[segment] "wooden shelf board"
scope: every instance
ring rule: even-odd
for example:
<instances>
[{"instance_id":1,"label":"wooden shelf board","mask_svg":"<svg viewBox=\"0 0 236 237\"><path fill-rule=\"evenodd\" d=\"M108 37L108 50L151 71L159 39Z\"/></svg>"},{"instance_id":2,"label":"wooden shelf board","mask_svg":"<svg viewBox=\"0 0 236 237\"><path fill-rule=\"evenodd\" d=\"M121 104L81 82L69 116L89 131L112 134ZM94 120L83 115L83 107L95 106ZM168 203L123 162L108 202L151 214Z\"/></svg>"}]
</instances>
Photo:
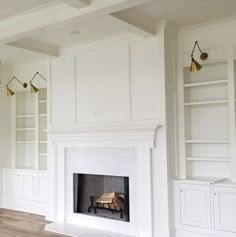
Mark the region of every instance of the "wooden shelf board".
<instances>
[{"instance_id":1,"label":"wooden shelf board","mask_svg":"<svg viewBox=\"0 0 236 237\"><path fill-rule=\"evenodd\" d=\"M221 104L228 103L228 100L217 100L213 101L213 100L211 101L206 101L192 102L188 102L184 103L185 106L189 106L200 105L204 105L217 104Z\"/></svg>"},{"instance_id":2,"label":"wooden shelf board","mask_svg":"<svg viewBox=\"0 0 236 237\"><path fill-rule=\"evenodd\" d=\"M35 128L17 128L16 131L35 131L37 129Z\"/></svg>"},{"instance_id":3,"label":"wooden shelf board","mask_svg":"<svg viewBox=\"0 0 236 237\"><path fill-rule=\"evenodd\" d=\"M17 115L16 117L17 119L22 118L34 118L36 116L34 115Z\"/></svg>"},{"instance_id":4,"label":"wooden shelf board","mask_svg":"<svg viewBox=\"0 0 236 237\"><path fill-rule=\"evenodd\" d=\"M43 114L39 114L39 117L47 117L47 114L45 113Z\"/></svg>"},{"instance_id":5,"label":"wooden shelf board","mask_svg":"<svg viewBox=\"0 0 236 237\"><path fill-rule=\"evenodd\" d=\"M46 144L48 142L46 141L39 141L40 144Z\"/></svg>"},{"instance_id":6,"label":"wooden shelf board","mask_svg":"<svg viewBox=\"0 0 236 237\"><path fill-rule=\"evenodd\" d=\"M48 156L48 154L46 153L39 153L39 156Z\"/></svg>"},{"instance_id":7,"label":"wooden shelf board","mask_svg":"<svg viewBox=\"0 0 236 237\"><path fill-rule=\"evenodd\" d=\"M47 103L47 100L41 100L40 99L39 104L46 103Z\"/></svg>"},{"instance_id":8,"label":"wooden shelf board","mask_svg":"<svg viewBox=\"0 0 236 237\"><path fill-rule=\"evenodd\" d=\"M185 143L193 144L191 143L202 144L200 143L205 144L228 144L231 142L228 140L185 140Z\"/></svg>"},{"instance_id":9,"label":"wooden shelf board","mask_svg":"<svg viewBox=\"0 0 236 237\"><path fill-rule=\"evenodd\" d=\"M211 162L231 162L231 161L230 157L221 157L217 158L213 157L215 158L207 157L186 157L186 160L189 161L196 161Z\"/></svg>"},{"instance_id":10,"label":"wooden shelf board","mask_svg":"<svg viewBox=\"0 0 236 237\"><path fill-rule=\"evenodd\" d=\"M194 83L188 83L184 84L184 87L187 88L192 87L205 86L210 85L223 84L227 84L228 82L228 80L226 79L222 80L217 80L204 82Z\"/></svg>"}]
</instances>

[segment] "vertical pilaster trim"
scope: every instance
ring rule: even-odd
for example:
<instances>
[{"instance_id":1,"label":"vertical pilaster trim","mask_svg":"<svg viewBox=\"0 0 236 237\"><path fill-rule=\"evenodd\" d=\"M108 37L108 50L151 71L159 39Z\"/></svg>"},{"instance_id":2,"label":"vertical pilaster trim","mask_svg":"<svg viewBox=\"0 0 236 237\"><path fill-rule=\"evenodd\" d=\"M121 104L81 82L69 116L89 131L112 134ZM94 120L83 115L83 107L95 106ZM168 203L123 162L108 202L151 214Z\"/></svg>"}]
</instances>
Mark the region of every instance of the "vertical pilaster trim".
<instances>
[{"instance_id":1,"label":"vertical pilaster trim","mask_svg":"<svg viewBox=\"0 0 236 237\"><path fill-rule=\"evenodd\" d=\"M75 120L75 124L79 123L78 122L77 114L78 110L77 103L77 92L78 90L77 85L78 87L77 83L78 85L77 80L77 55L74 55L74 84L75 82L74 88L75 92L74 90L75 96L75 106L74 104L75 108L74 107L75 111L75 116L74 114L75 118L74 118Z\"/></svg>"},{"instance_id":2,"label":"vertical pilaster trim","mask_svg":"<svg viewBox=\"0 0 236 237\"><path fill-rule=\"evenodd\" d=\"M31 95L35 97L35 169L39 169L39 152L38 154L39 148L39 96L40 90L39 93L38 93L34 95Z\"/></svg>"},{"instance_id":3,"label":"vertical pilaster trim","mask_svg":"<svg viewBox=\"0 0 236 237\"><path fill-rule=\"evenodd\" d=\"M16 96L14 96L10 98L12 101L12 130L12 156L11 165L14 169L16 166Z\"/></svg>"},{"instance_id":4,"label":"vertical pilaster trim","mask_svg":"<svg viewBox=\"0 0 236 237\"><path fill-rule=\"evenodd\" d=\"M134 120L133 119L132 110L133 112L133 107L132 92L132 45L130 42L128 45L129 62L129 114L130 112L129 117L130 121Z\"/></svg>"},{"instance_id":5,"label":"vertical pilaster trim","mask_svg":"<svg viewBox=\"0 0 236 237\"><path fill-rule=\"evenodd\" d=\"M178 163L179 169L179 178L184 179L186 179L187 168L186 167L185 140L185 121L184 94L184 85L183 64L183 56L182 39L178 37L177 46L177 90L178 118L178 146L179 148L178 153L178 157L179 165Z\"/></svg>"},{"instance_id":6,"label":"vertical pilaster trim","mask_svg":"<svg viewBox=\"0 0 236 237\"><path fill-rule=\"evenodd\" d=\"M235 84L234 80L235 76L234 59L234 50L233 46L229 46L227 47L228 57L227 61L228 73L228 96L229 104L228 102L229 122L229 131L230 147L231 167L231 179L234 183L236 180L236 171L235 173L236 167L236 138L235 109Z\"/></svg>"}]
</instances>

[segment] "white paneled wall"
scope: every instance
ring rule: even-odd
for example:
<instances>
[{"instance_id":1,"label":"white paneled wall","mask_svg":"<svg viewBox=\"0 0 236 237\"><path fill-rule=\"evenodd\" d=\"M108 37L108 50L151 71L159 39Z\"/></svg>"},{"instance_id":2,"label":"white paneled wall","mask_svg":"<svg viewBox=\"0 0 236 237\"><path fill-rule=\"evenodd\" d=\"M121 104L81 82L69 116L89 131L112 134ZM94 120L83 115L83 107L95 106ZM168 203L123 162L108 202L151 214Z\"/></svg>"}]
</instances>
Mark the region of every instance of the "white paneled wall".
<instances>
[{"instance_id":1,"label":"white paneled wall","mask_svg":"<svg viewBox=\"0 0 236 237\"><path fill-rule=\"evenodd\" d=\"M160 83L161 78L158 71L158 38L154 37L148 40L142 41L132 44L126 42L103 47L76 51L75 54L60 57L51 61L51 78L50 91L51 111L50 128L74 127L82 124L97 123L120 123L136 121L159 121L161 118L160 105L161 101L160 90L161 92Z\"/></svg>"},{"instance_id":2,"label":"white paneled wall","mask_svg":"<svg viewBox=\"0 0 236 237\"><path fill-rule=\"evenodd\" d=\"M52 60L51 65L50 92L50 107L51 111L50 116L50 124L58 124L62 125L73 124L75 123L75 56L65 56L60 58Z\"/></svg>"},{"instance_id":3,"label":"white paneled wall","mask_svg":"<svg viewBox=\"0 0 236 237\"><path fill-rule=\"evenodd\" d=\"M132 44L131 47L131 84L132 106L132 120L160 119L160 92L161 91L160 84L160 78L158 68L160 58L158 58L159 53L158 46L158 38L151 38L151 39Z\"/></svg>"},{"instance_id":4,"label":"white paneled wall","mask_svg":"<svg viewBox=\"0 0 236 237\"><path fill-rule=\"evenodd\" d=\"M77 104L77 120L79 123L88 122L113 121L125 121L129 120L130 109L129 96L130 88L129 77L130 72L129 69L129 44L122 44L114 47L104 48L94 50L90 50L79 53L76 56L76 80L77 96L76 100Z\"/></svg>"}]
</instances>

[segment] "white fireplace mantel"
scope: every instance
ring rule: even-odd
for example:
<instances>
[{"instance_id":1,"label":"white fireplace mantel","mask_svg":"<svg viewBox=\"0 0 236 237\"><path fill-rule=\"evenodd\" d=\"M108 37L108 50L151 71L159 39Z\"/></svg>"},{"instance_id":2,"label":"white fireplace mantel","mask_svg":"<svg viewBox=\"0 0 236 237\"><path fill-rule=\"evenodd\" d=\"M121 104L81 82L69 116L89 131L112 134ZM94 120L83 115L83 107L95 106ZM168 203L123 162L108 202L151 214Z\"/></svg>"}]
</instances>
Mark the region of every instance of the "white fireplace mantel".
<instances>
[{"instance_id":1,"label":"white fireplace mantel","mask_svg":"<svg viewBox=\"0 0 236 237\"><path fill-rule=\"evenodd\" d=\"M49 131L48 144L49 142L49 159L50 191L50 199L48 209L48 215L47 219L54 221L58 226L58 223L67 224L76 226L76 221L66 219L66 201L68 197L66 193L68 191L67 187L68 183L66 181L67 177L66 170L70 158L66 155L70 149L95 149L99 148L106 149L133 149L135 152L136 165L134 168L137 175L131 178L135 180L135 190L136 206L135 208L140 207L134 222L117 224L104 220L102 223L100 217L98 221L92 217L87 217L80 214L80 220L78 224L78 230L82 224L82 228L94 228L100 231L106 231L127 236L149 237L153 236L154 228L153 223L155 209L158 205L153 205L153 197L155 192L152 185L157 183L154 179L153 168L153 160L156 160L158 155L156 151L158 144L158 131L163 126L152 123L147 126L141 124L133 126L100 127L100 129L75 129L75 131L59 132ZM69 234L69 231L62 233ZM145 193L145 197L141 194ZM132 209L131 214L132 217Z\"/></svg>"}]
</instances>

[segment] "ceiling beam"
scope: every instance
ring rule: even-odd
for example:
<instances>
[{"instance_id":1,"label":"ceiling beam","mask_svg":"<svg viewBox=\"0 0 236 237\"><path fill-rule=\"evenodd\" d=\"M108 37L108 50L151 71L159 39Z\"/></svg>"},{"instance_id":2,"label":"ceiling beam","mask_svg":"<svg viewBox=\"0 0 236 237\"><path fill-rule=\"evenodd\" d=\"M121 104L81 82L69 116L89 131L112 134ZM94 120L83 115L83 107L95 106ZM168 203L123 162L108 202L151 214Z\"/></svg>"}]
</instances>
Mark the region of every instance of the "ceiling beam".
<instances>
[{"instance_id":1,"label":"ceiling beam","mask_svg":"<svg viewBox=\"0 0 236 237\"><path fill-rule=\"evenodd\" d=\"M52 46L42 43L32 40L27 39L24 39L20 40L6 44L8 45L19 48L23 49L37 53L49 56L50 57L57 57L59 53L59 49L56 47Z\"/></svg>"},{"instance_id":2,"label":"ceiling beam","mask_svg":"<svg viewBox=\"0 0 236 237\"><path fill-rule=\"evenodd\" d=\"M79 23L81 22L93 19L97 17L102 16L126 9L130 7L152 1L150 0L94 0L90 2L90 5L78 9L67 4L56 1L38 8L32 10L4 20L0 21L0 43L7 43L26 38L31 35L35 31L47 26L58 23L77 17Z\"/></svg>"},{"instance_id":3,"label":"ceiling beam","mask_svg":"<svg viewBox=\"0 0 236 237\"><path fill-rule=\"evenodd\" d=\"M129 26L129 30L135 33L144 37L148 37L152 35L155 35L156 25L155 23L135 12L129 9L127 9L122 11L113 13L111 15L128 24Z\"/></svg>"},{"instance_id":4,"label":"ceiling beam","mask_svg":"<svg viewBox=\"0 0 236 237\"><path fill-rule=\"evenodd\" d=\"M88 5L89 3L84 1L78 0L59 0L62 2L69 5L70 6L74 7L75 8L79 9Z\"/></svg>"}]
</instances>

